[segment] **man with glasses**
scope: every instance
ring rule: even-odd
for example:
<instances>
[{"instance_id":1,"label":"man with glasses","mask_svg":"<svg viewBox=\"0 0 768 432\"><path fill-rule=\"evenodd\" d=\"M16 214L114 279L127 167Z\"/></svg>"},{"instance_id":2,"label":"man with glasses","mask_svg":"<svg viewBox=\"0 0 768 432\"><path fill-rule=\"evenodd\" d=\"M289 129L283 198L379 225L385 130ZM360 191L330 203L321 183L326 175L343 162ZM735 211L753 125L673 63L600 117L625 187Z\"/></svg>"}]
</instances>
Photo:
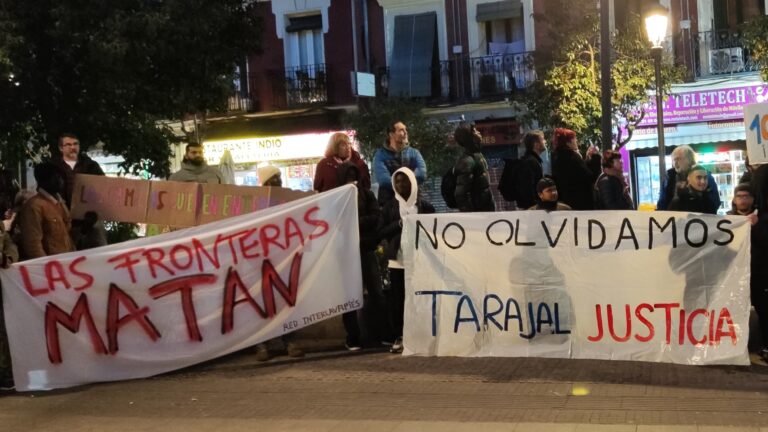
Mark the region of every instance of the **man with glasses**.
<instances>
[{"instance_id":1,"label":"man with glasses","mask_svg":"<svg viewBox=\"0 0 768 432\"><path fill-rule=\"evenodd\" d=\"M64 133L59 136L58 145L61 156L53 161L62 169L65 174L65 183L64 196L67 206L71 208L71 202L74 186L74 179L76 174L105 175L99 164L84 153L80 153L80 143L78 137L71 133Z\"/></svg>"},{"instance_id":2,"label":"man with glasses","mask_svg":"<svg viewBox=\"0 0 768 432\"><path fill-rule=\"evenodd\" d=\"M62 194L68 209L71 209L76 174L98 175L103 176L105 175L100 165L85 153L80 151L80 141L74 133L63 133L59 136L58 145L61 156L52 160L64 175L64 186L62 190ZM99 220L96 212L88 211L83 219L72 220L70 234L77 251L107 245L106 232L103 223Z\"/></svg>"}]
</instances>

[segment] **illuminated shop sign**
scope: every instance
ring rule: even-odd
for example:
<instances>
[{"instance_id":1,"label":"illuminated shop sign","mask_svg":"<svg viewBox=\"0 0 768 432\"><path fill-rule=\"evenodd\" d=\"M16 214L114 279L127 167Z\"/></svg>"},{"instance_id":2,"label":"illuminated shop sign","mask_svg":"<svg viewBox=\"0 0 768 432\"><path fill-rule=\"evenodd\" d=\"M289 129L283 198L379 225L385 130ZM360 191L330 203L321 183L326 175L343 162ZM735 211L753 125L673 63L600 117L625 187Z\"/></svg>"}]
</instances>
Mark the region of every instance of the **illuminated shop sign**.
<instances>
[{"instance_id":1,"label":"illuminated shop sign","mask_svg":"<svg viewBox=\"0 0 768 432\"><path fill-rule=\"evenodd\" d=\"M208 163L212 165L218 165L225 150L229 150L236 164L281 160L323 158L330 137L338 131L329 131L331 132L266 137L234 139L217 141L204 141L204 153ZM345 131L351 138L355 135L350 131Z\"/></svg>"}]
</instances>

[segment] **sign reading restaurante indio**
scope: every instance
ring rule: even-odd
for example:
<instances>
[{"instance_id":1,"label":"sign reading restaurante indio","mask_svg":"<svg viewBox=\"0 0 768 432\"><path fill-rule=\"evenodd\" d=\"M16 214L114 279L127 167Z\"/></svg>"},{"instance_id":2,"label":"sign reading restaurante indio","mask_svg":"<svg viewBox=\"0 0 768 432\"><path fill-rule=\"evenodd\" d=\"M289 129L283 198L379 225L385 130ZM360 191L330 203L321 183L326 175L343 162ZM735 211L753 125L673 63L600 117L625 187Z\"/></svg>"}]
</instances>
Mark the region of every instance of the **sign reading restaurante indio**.
<instances>
[{"instance_id":1,"label":"sign reading restaurante indio","mask_svg":"<svg viewBox=\"0 0 768 432\"><path fill-rule=\"evenodd\" d=\"M208 163L212 165L218 164L225 150L229 150L235 163L245 163L280 160L315 158L323 158L330 137L338 131L329 132L263 137L255 137L204 142L205 154ZM355 134L351 131L345 131L351 138Z\"/></svg>"},{"instance_id":2,"label":"sign reading restaurante indio","mask_svg":"<svg viewBox=\"0 0 768 432\"><path fill-rule=\"evenodd\" d=\"M768 101L768 86L761 84L755 84L746 86L711 89L687 92L675 92L669 95L663 106L664 123L673 124L738 119L743 118L743 109L745 105L764 102ZM638 126L649 126L657 124L655 103L651 103L647 108L645 116Z\"/></svg>"}]
</instances>

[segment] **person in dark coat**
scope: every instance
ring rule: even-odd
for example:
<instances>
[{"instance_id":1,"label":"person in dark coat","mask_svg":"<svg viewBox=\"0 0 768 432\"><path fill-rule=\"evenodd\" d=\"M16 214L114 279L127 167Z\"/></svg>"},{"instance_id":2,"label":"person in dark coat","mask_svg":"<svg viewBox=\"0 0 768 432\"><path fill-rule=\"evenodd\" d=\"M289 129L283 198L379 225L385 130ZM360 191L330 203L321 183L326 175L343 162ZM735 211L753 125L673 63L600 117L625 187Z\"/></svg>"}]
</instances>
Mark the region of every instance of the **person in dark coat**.
<instances>
[{"instance_id":1,"label":"person in dark coat","mask_svg":"<svg viewBox=\"0 0 768 432\"><path fill-rule=\"evenodd\" d=\"M348 162L357 166L360 176L359 184L366 189L371 189L371 181L369 169L367 165L360 155L352 146L349 136L341 132L336 132L330 138L323 158L317 165L315 171L315 177L313 183L313 189L319 192L325 192L345 183L339 183L338 172L338 167L343 163Z\"/></svg>"},{"instance_id":2,"label":"person in dark coat","mask_svg":"<svg viewBox=\"0 0 768 432\"><path fill-rule=\"evenodd\" d=\"M455 163L454 168L456 179L456 186L454 194L460 212L491 212L495 210L495 206L490 188L490 180L488 172L488 164L481 151L482 138L473 127L458 127L454 133L455 141L464 148L464 152Z\"/></svg>"},{"instance_id":3,"label":"person in dark coat","mask_svg":"<svg viewBox=\"0 0 768 432\"><path fill-rule=\"evenodd\" d=\"M751 273L750 286L751 302L758 316L760 333L758 354L768 363L768 266L765 265L768 260L768 164L763 164L756 167L752 172L752 188L754 199L755 212L751 213L750 221L752 222L751 237Z\"/></svg>"},{"instance_id":4,"label":"person in dark coat","mask_svg":"<svg viewBox=\"0 0 768 432\"><path fill-rule=\"evenodd\" d=\"M629 193L629 188L625 182L623 172L623 161L620 153L612 150L607 150L603 153L602 162L603 172L595 183L595 208L609 210L634 210L634 204Z\"/></svg>"},{"instance_id":5,"label":"person in dark coat","mask_svg":"<svg viewBox=\"0 0 768 432\"><path fill-rule=\"evenodd\" d=\"M657 204L656 210L668 210L671 202L678 193L686 189L688 175L690 168L696 164L695 159L695 153L690 146L684 145L675 148L672 153L673 167L667 170L667 177L663 184ZM707 172L707 185L706 192L713 209L705 212L715 214L721 203L717 186L713 176Z\"/></svg>"},{"instance_id":6,"label":"person in dark coat","mask_svg":"<svg viewBox=\"0 0 768 432\"><path fill-rule=\"evenodd\" d=\"M86 154L80 152L80 142L76 135L69 133L64 133L59 137L58 146L62 157L53 159L65 175L65 184L63 193L63 197L68 207L71 208L71 203L74 187L75 174L84 174L105 176L105 174L98 163L92 159Z\"/></svg>"},{"instance_id":7,"label":"person in dark coat","mask_svg":"<svg viewBox=\"0 0 768 432\"><path fill-rule=\"evenodd\" d=\"M72 199L76 174L83 174L104 176L105 175L99 164L84 153L80 153L80 142L76 135L69 133L65 133L59 136L58 144L61 156L53 160L64 175L64 183L63 196L68 209L72 209ZM89 210L83 219L72 219L70 234L77 250L83 250L107 245L106 231L102 222L99 222L97 213Z\"/></svg>"},{"instance_id":8,"label":"person in dark coat","mask_svg":"<svg viewBox=\"0 0 768 432\"><path fill-rule=\"evenodd\" d=\"M387 241L384 256L388 261L391 290L391 298L390 307L393 332L396 339L390 350L393 353L400 353L403 349L402 340L405 293L404 278L404 270L401 246L401 239L403 218L410 214L428 214L435 213L435 208L427 201L419 196L417 179L414 173L408 168L399 168L392 176L391 182L394 186L395 199L389 201L383 206L379 229L379 236Z\"/></svg>"},{"instance_id":9,"label":"person in dark coat","mask_svg":"<svg viewBox=\"0 0 768 432\"><path fill-rule=\"evenodd\" d=\"M712 202L708 192L708 172L702 165L695 165L688 170L687 185L684 189L678 191L677 195L669 205L668 211L682 211L702 213L715 214L719 205L715 206Z\"/></svg>"},{"instance_id":10,"label":"person in dark coat","mask_svg":"<svg viewBox=\"0 0 768 432\"><path fill-rule=\"evenodd\" d=\"M518 209L527 209L535 205L538 197L537 190L537 184L543 177L543 171L541 155L546 149L545 138L541 131L536 130L527 132L523 140L525 148L525 152L516 169L514 180L516 203Z\"/></svg>"},{"instance_id":11,"label":"person in dark coat","mask_svg":"<svg viewBox=\"0 0 768 432\"><path fill-rule=\"evenodd\" d=\"M361 174L358 167L354 163L346 162L338 166L338 176L340 184L353 184L357 187L358 221L360 240L361 266L363 284L366 293L365 306L365 311L369 312L366 321L368 333L373 340L387 346L392 346L393 340L390 319L387 313L386 303L382 288L382 281L377 257L375 252L379 242L379 229L380 208L376 197L371 190L364 187L360 184ZM348 341L347 346L354 346L355 341Z\"/></svg>"},{"instance_id":12,"label":"person in dark coat","mask_svg":"<svg viewBox=\"0 0 768 432\"><path fill-rule=\"evenodd\" d=\"M600 158L595 147L590 147L587 153L587 163L582 157L578 149L578 143L575 131L559 128L554 131L552 171L559 193L560 201L568 205L575 210L590 210L594 208L593 197L593 186L600 172Z\"/></svg>"}]
</instances>

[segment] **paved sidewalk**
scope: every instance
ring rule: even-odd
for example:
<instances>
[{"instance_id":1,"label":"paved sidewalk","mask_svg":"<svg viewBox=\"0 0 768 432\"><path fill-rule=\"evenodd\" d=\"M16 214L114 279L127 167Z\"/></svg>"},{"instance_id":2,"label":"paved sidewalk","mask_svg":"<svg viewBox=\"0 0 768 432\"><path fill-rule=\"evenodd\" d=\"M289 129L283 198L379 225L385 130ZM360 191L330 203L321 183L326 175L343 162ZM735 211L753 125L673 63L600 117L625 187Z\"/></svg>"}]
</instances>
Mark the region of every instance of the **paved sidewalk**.
<instances>
[{"instance_id":1,"label":"paved sidewalk","mask_svg":"<svg viewBox=\"0 0 768 432\"><path fill-rule=\"evenodd\" d=\"M306 359L294 360L281 357L266 363L257 363L252 353L244 352L178 372L144 380L92 385L64 391L0 396L0 431L249 431L258 430L315 431L537 431L768 431L768 367L700 367L636 362L522 358L444 358L402 357L379 351L350 354L343 350L310 354Z\"/></svg>"}]
</instances>

